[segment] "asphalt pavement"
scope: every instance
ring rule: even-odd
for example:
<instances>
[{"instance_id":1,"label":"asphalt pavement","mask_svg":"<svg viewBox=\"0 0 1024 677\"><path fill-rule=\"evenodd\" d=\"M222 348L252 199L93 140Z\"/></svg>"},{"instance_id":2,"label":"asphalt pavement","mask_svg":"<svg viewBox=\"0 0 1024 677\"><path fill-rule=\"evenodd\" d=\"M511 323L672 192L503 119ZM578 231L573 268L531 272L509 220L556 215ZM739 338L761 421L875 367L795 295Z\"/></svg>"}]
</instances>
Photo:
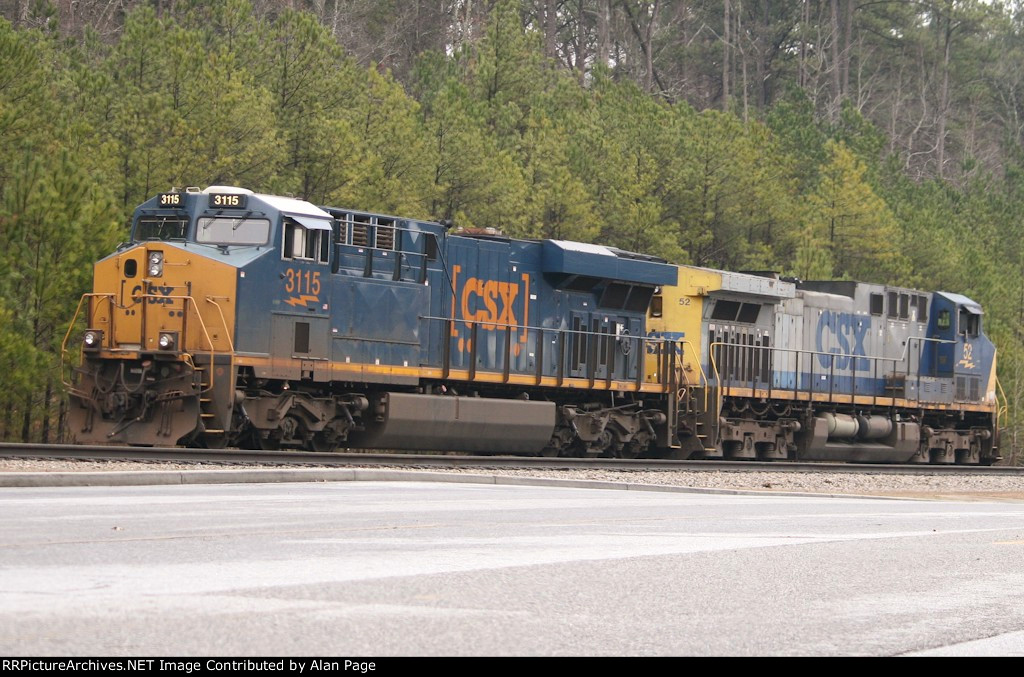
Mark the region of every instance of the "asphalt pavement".
<instances>
[{"instance_id":1,"label":"asphalt pavement","mask_svg":"<svg viewBox=\"0 0 1024 677\"><path fill-rule=\"evenodd\" d=\"M0 488L0 655L161 656L631 655L1023 655L1024 646L1024 503L945 502L759 495L726 495L415 482L411 481L153 486Z\"/></svg>"}]
</instances>

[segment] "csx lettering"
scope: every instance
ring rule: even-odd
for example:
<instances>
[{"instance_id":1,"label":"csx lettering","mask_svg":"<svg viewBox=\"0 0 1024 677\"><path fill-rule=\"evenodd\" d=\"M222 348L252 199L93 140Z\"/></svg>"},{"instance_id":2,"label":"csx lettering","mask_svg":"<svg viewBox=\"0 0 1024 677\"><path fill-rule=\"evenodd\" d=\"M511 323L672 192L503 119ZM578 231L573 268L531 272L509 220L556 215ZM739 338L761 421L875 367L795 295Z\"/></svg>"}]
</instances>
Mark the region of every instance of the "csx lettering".
<instances>
[{"instance_id":1,"label":"csx lettering","mask_svg":"<svg viewBox=\"0 0 1024 677\"><path fill-rule=\"evenodd\" d=\"M819 352L827 352L838 356L833 358L828 355L818 355L819 364L824 368L833 368L839 370L846 370L851 368L855 371L870 371L870 364L865 351L864 340L871 326L871 321L868 317L830 311L824 311L819 318L817 329L816 347ZM838 346L825 350L824 346L832 341L826 340L825 333L833 333Z\"/></svg>"},{"instance_id":2,"label":"csx lettering","mask_svg":"<svg viewBox=\"0 0 1024 677\"><path fill-rule=\"evenodd\" d=\"M499 325L518 325L513 305L519 291L518 285L511 283L492 280L483 281L477 278L469 278L463 287L461 299L462 318L468 322L481 322L481 328L492 330ZM501 304L500 313L498 307L499 299Z\"/></svg>"},{"instance_id":3,"label":"csx lettering","mask_svg":"<svg viewBox=\"0 0 1024 677\"><path fill-rule=\"evenodd\" d=\"M171 298L159 298L159 296L168 297L173 293L174 286L158 286L149 282L146 289L149 304L174 305L175 299ZM142 285L136 285L131 292L132 300L137 303L142 302Z\"/></svg>"}]
</instances>

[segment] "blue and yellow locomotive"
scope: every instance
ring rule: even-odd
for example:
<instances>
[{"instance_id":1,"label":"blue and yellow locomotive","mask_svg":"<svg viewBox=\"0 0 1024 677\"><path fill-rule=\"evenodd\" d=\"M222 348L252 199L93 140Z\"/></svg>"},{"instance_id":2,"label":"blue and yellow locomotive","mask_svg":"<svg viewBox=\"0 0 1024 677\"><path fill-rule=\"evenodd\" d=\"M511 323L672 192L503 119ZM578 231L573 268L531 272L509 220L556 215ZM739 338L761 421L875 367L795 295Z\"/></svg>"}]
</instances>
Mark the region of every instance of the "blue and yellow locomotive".
<instances>
[{"instance_id":1,"label":"blue and yellow locomotive","mask_svg":"<svg viewBox=\"0 0 1024 677\"><path fill-rule=\"evenodd\" d=\"M442 224L314 205L302 200L216 186L159 194L134 211L131 242L96 264L94 290L83 298L82 360L71 386L70 433L78 443L177 444L330 450L342 447L568 455L766 458L988 463L997 460L995 443L995 349L981 332L981 309L965 297L846 282L796 284L773 275L746 274L671 265L662 260L598 245L550 240L526 242L487 232L455 233Z\"/></svg>"}]
</instances>

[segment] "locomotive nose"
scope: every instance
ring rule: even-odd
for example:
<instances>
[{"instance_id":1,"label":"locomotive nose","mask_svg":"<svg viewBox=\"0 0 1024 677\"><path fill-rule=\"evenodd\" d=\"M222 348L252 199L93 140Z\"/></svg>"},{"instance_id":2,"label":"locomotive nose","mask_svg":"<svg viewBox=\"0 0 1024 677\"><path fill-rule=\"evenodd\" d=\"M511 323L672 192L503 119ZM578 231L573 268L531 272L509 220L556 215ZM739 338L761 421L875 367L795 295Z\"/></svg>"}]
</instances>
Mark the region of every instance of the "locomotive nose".
<instances>
[{"instance_id":1,"label":"locomotive nose","mask_svg":"<svg viewBox=\"0 0 1024 677\"><path fill-rule=\"evenodd\" d=\"M174 444L195 434L196 430L210 431L223 425L224 411L209 408L213 389L231 386L224 368L214 364L219 354L230 351L233 307L235 268L187 249L184 244L161 241L144 241L96 264L94 291L87 295L89 311L88 328L82 337L83 360L75 375L78 385L69 390L73 404L68 421L73 438L82 443Z\"/></svg>"},{"instance_id":2,"label":"locomotive nose","mask_svg":"<svg viewBox=\"0 0 1024 677\"><path fill-rule=\"evenodd\" d=\"M108 275L116 278L103 285L116 290L109 318L99 309L96 326L109 325L110 342L107 347L116 350L134 350L144 352L177 352L181 350L192 283L185 272L189 265L177 250L168 247L163 243L148 243L130 249L117 257L107 271L97 271L97 277Z\"/></svg>"}]
</instances>

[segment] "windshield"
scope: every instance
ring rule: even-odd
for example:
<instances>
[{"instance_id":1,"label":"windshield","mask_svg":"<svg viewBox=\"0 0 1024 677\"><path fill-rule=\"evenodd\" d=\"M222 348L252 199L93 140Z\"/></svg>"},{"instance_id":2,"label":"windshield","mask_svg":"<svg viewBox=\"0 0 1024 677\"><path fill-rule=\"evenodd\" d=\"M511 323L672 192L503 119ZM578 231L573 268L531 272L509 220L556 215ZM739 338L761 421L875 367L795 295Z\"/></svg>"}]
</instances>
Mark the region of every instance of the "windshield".
<instances>
[{"instance_id":1,"label":"windshield","mask_svg":"<svg viewBox=\"0 0 1024 677\"><path fill-rule=\"evenodd\" d=\"M187 217L174 215L176 216L151 216L141 217L136 224L135 241L156 240L185 240L188 223Z\"/></svg>"},{"instance_id":2,"label":"windshield","mask_svg":"<svg viewBox=\"0 0 1024 677\"><path fill-rule=\"evenodd\" d=\"M262 245L268 242L270 227L270 220L239 217L201 217L198 222L196 237L197 241L201 243L243 245Z\"/></svg>"}]
</instances>

